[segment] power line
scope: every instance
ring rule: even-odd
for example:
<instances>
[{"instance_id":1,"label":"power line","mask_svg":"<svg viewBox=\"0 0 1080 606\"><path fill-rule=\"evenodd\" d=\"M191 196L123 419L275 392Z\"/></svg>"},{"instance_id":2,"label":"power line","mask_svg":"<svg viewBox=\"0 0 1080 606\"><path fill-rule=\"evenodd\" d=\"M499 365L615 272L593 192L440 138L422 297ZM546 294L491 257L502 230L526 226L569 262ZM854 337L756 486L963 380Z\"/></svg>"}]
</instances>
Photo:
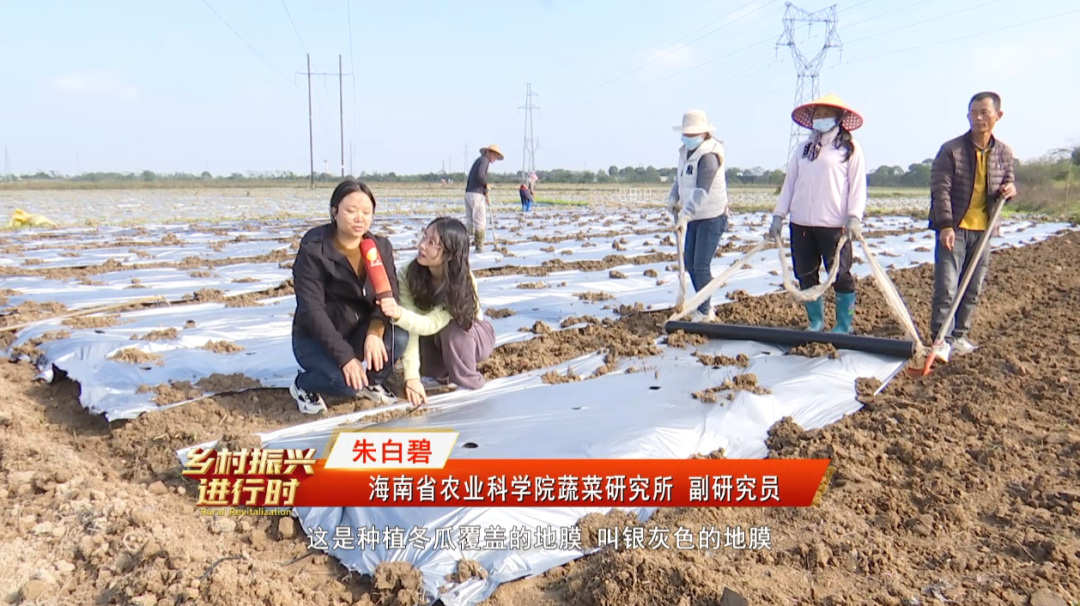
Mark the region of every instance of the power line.
<instances>
[{"instance_id":1,"label":"power line","mask_svg":"<svg viewBox=\"0 0 1080 606\"><path fill-rule=\"evenodd\" d=\"M736 12L742 9L740 8L695 30L661 47L657 50L663 50L699 32L704 30L721 21L729 17ZM643 59L639 59L604 75L600 78L606 78L611 75L638 64ZM754 4L751 2L741 8ZM681 45L677 50L688 45Z\"/></svg>"},{"instance_id":2,"label":"power line","mask_svg":"<svg viewBox=\"0 0 1080 606\"><path fill-rule=\"evenodd\" d=\"M842 13L847 11L858 7L871 1L873 0L864 0L864 1L851 6L850 6L838 11L838 13Z\"/></svg>"},{"instance_id":3,"label":"power line","mask_svg":"<svg viewBox=\"0 0 1080 606\"><path fill-rule=\"evenodd\" d=\"M204 4L221 20L230 31L235 35L254 53L264 62L285 79L288 80L288 78L253 47L211 6L207 0L203 0Z\"/></svg>"},{"instance_id":4,"label":"power line","mask_svg":"<svg viewBox=\"0 0 1080 606\"><path fill-rule=\"evenodd\" d=\"M293 20L285 2L285 0L281 0L282 5L286 13L294 31L305 53L308 52L306 48L299 33L295 23Z\"/></svg>"},{"instance_id":5,"label":"power line","mask_svg":"<svg viewBox=\"0 0 1080 606\"><path fill-rule=\"evenodd\" d=\"M572 99L585 94L637 71L671 54L719 31L724 28L752 15L778 0L770 0L754 10L739 17L734 20L719 27L663 55L656 57L650 61L620 75L605 81L582 92L577 94ZM757 2L759 0L754 0L720 19L720 21Z\"/></svg>"},{"instance_id":6,"label":"power line","mask_svg":"<svg viewBox=\"0 0 1080 606\"><path fill-rule=\"evenodd\" d=\"M950 13L927 19L914 23L883 32L873 34L851 41L846 44L852 44L879 36L884 35L927 23L952 16L972 10L981 8L998 2L1002 0L991 0L986 2Z\"/></svg>"},{"instance_id":7,"label":"power line","mask_svg":"<svg viewBox=\"0 0 1080 606\"><path fill-rule=\"evenodd\" d=\"M729 57L774 40L775 36L771 36L760 41L732 52L714 58L697 64L674 74L669 75L639 86L623 91L623 93L630 92L642 88L651 86L668 79L679 76L704 66Z\"/></svg>"},{"instance_id":8,"label":"power line","mask_svg":"<svg viewBox=\"0 0 1080 606\"><path fill-rule=\"evenodd\" d=\"M904 49L900 49L888 52L847 61L844 65L878 58L895 54L916 50L947 43L985 35L1028 25L1035 23L1065 16L1076 13L1080 13L1080 9L1072 10L1032 20L1026 22L1018 23L994 29L930 43Z\"/></svg>"}]
</instances>

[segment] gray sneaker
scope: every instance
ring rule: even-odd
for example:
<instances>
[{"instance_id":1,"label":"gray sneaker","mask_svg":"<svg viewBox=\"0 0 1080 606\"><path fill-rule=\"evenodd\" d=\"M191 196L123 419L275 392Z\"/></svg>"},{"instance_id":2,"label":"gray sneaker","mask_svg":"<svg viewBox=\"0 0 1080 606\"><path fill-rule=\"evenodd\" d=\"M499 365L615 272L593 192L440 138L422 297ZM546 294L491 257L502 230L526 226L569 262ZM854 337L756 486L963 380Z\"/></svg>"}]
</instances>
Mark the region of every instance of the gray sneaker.
<instances>
[{"instance_id":1,"label":"gray sneaker","mask_svg":"<svg viewBox=\"0 0 1080 606\"><path fill-rule=\"evenodd\" d=\"M362 390L361 391L362 395L366 396L371 399L383 405L391 404L396 401L396 397L382 385L370 385Z\"/></svg>"},{"instance_id":2,"label":"gray sneaker","mask_svg":"<svg viewBox=\"0 0 1080 606\"><path fill-rule=\"evenodd\" d=\"M294 380L289 389L291 395L296 402L300 412L307 414L317 414L327 410L326 405L320 394L313 394L300 388Z\"/></svg>"},{"instance_id":3,"label":"gray sneaker","mask_svg":"<svg viewBox=\"0 0 1080 606\"><path fill-rule=\"evenodd\" d=\"M973 344L965 338L958 338L953 341L952 346L952 352L956 355L961 356L973 353L977 348L977 346Z\"/></svg>"}]
</instances>

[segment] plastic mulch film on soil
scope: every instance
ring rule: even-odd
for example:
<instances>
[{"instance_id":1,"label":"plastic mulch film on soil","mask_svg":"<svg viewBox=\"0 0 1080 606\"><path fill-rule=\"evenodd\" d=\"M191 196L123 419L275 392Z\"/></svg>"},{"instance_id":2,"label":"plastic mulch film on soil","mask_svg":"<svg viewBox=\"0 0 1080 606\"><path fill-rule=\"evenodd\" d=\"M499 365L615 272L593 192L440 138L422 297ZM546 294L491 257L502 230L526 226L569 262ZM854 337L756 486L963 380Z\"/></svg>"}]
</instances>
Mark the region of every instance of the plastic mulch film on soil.
<instances>
[{"instance_id":1,"label":"plastic mulch film on soil","mask_svg":"<svg viewBox=\"0 0 1080 606\"><path fill-rule=\"evenodd\" d=\"M904 361L841 349L837 358L784 355L785 348L753 342L711 341L697 347L698 353L750 358L746 366L705 367L690 349L668 347L661 355L643 360L646 367L635 372L623 372L630 362L614 372L585 381L548 385L533 377L499 389L462 393L429 406L421 415L366 426L361 415L328 419L261 435L264 448L317 448L320 457L333 430L361 428L412 430L451 429L459 433L451 458L686 458L723 448L728 458L762 458L768 453L764 443L769 427L787 415L807 430L824 426L860 409L856 398L856 378L875 378L885 384L903 367ZM501 527L504 537L517 527L535 539L544 529L568 529L589 513L606 513L609 508L450 508L394 507L376 508L322 507L294 509L309 538L325 530L326 552L357 573L371 574L380 562L405 561L421 571L426 598L452 606L475 604L490 595L499 584L537 574L585 555L591 551L536 548L511 550L481 542L479 550L463 551L458 542L462 532L470 526L483 537ZM426 546L408 543L404 549L387 549L385 543L364 549L333 549L335 527L401 529L405 536L425 528ZM691 393L720 385L727 379L747 373L755 375L758 391L719 392L717 402L699 402ZM460 560L476 560L488 573L485 579L473 578L459 584L445 580ZM597 355L574 361L575 373L585 376L604 362ZM448 529L456 547L433 549L432 538L440 529ZM645 507L627 510L643 523L655 509ZM184 461L188 448L176 453Z\"/></svg>"},{"instance_id":2,"label":"plastic mulch film on soil","mask_svg":"<svg viewBox=\"0 0 1080 606\"><path fill-rule=\"evenodd\" d=\"M291 294L246 301L242 299L275 288L292 274L275 263L239 262L252 256L276 251L287 260L285 239L300 236L310 223L291 221L248 227L238 225L222 227L170 226L146 233L104 228L103 233L72 229L39 234L17 234L13 239L45 266L61 268L80 261L59 254L83 241L79 254L97 254L98 265L111 256L137 257L125 247L107 247L104 243L116 240L172 244L152 247L147 261L205 257L217 264L210 270L183 270L173 267L133 268L95 274L83 282L44 276L3 277L2 287L16 291L6 303L60 301L70 310L158 295L173 301L200 291L207 297L196 302L112 315L38 322L19 331L8 352L30 343L43 378L52 381L54 366L80 384L80 404L110 420L127 419L162 408L153 402L153 386L185 381L194 385L216 373L241 376L238 391L248 387L287 388L299 370L292 353L290 337L295 300ZM557 331L569 316L618 317L620 306L665 309L676 299L677 275L670 260L636 264L633 259L657 250L673 255L675 249L655 237L664 233L662 212L611 222L590 213L577 217L573 228L581 236L549 244L525 238L558 236L558 230L547 224L522 228L507 246L512 257L488 250L472 259L484 308L502 312L491 319L498 345L533 338L529 328L539 321ZM863 232L884 269L907 267L933 261L933 236L920 221L896 217L868 218ZM740 289L753 296L782 291L777 252L770 247L757 255L712 296L714 304L726 304L726 294ZM732 245L713 261L714 276L743 255L738 249L761 241L767 216L740 215L723 237L722 246ZM1046 238L1069 225L1007 221L993 247L1018 246ZM398 248L398 263L411 258L415 237L426 218L386 218L379 224ZM623 264L593 270L587 263L566 270L553 265L540 277L521 273L551 260L597 262L614 253L627 257ZM520 266L505 275L482 275L484 268ZM852 272L861 277L869 275L869 265L856 261ZM645 235L610 236L612 232L656 231ZM624 252L614 251L612 245L625 239ZM589 234L603 235L592 242Z\"/></svg>"}]
</instances>

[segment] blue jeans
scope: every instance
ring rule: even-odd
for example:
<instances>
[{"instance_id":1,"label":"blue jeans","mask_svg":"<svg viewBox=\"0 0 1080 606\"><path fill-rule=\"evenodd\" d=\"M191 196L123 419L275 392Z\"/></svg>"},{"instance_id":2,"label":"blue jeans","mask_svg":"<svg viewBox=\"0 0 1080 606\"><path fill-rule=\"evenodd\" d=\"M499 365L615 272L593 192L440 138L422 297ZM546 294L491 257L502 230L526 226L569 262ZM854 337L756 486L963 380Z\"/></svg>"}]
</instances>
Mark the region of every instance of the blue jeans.
<instances>
[{"instance_id":1,"label":"blue jeans","mask_svg":"<svg viewBox=\"0 0 1080 606\"><path fill-rule=\"evenodd\" d=\"M699 291L712 281L711 264L717 250L720 239L727 226L727 215L722 215L712 219L689 221L686 228L684 247L684 262L691 279L695 291ZM706 314L711 310L711 297L703 302L698 308L701 313Z\"/></svg>"},{"instance_id":2,"label":"blue jeans","mask_svg":"<svg viewBox=\"0 0 1080 606\"><path fill-rule=\"evenodd\" d=\"M335 360L328 355L320 342L314 339L294 339L292 345L295 358L303 370L296 379L297 384L301 389L310 393L334 397L353 397L360 393L345 382L344 374ZM380 371L367 371L368 385L381 385L389 377L394 365L401 357L408 343L409 334L405 330L388 323L382 338L390 361L384 364ZM367 331L367 325L360 325L347 340L352 346L358 360L363 361L364 357L363 346Z\"/></svg>"},{"instance_id":3,"label":"blue jeans","mask_svg":"<svg viewBox=\"0 0 1080 606\"><path fill-rule=\"evenodd\" d=\"M531 208L532 200L527 199L523 199L521 200L522 210L524 212L528 212Z\"/></svg>"}]
</instances>

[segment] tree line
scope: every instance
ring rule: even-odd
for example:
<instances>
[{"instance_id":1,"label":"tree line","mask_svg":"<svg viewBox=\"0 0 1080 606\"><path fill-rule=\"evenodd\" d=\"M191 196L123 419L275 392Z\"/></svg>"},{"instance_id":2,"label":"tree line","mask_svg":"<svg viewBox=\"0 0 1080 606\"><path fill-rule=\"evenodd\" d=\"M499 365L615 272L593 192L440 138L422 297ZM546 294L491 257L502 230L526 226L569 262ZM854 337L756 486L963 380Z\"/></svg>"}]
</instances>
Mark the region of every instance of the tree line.
<instances>
[{"instance_id":1,"label":"tree line","mask_svg":"<svg viewBox=\"0 0 1080 606\"><path fill-rule=\"evenodd\" d=\"M199 173L178 172L162 173L145 170L140 172L91 172L69 175L41 171L17 176L0 176L0 180L46 181L95 184L119 183L238 184L301 184L310 181L311 175L286 171L254 172L215 175L207 171ZM1017 160L1015 166L1018 183L1052 198L1063 185L1066 204L1070 199L1070 192L1080 189L1071 185L1080 175L1080 145L1057 149L1029 162ZM611 164L607 169L578 171L565 169L536 170L540 188L545 184L614 184L641 185L671 183L677 171L676 167L632 166L619 167ZM868 186L928 189L933 159L928 158L906 167L883 165L868 172ZM399 174L395 172L361 172L357 177L373 183L400 183L463 184L466 178L464 173L431 172L418 174ZM732 167L726 170L727 182L734 186L765 186L778 187L784 181L785 171L773 169ZM520 173L492 173L488 177L495 184L518 184L521 180ZM313 179L321 184L332 184L341 180L337 174L317 173Z\"/></svg>"}]
</instances>

